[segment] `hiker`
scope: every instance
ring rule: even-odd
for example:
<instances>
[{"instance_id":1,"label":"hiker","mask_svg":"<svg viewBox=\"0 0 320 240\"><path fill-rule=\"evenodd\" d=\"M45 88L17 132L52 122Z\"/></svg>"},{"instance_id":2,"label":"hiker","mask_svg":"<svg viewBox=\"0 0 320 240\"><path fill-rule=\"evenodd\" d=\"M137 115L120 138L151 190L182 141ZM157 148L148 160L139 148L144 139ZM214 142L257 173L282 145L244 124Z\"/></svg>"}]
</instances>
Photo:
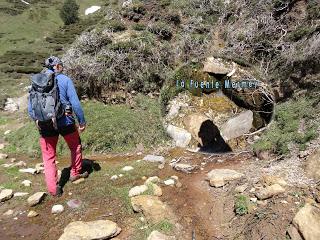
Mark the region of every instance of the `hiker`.
<instances>
[{"instance_id":1,"label":"hiker","mask_svg":"<svg viewBox=\"0 0 320 240\"><path fill-rule=\"evenodd\" d=\"M59 58L52 56L45 61L46 69L40 73L32 76L32 83L28 103L28 111L29 115L35 122L40 134L40 144L44 166L45 177L47 188L50 194L54 196L62 196L62 186L58 185L56 162L56 148L59 135L62 135L70 150L71 154L71 170L69 180L72 182L80 178L88 177L88 172L82 172L82 151L81 140L79 134L85 130L86 124L83 111L73 83L71 79L62 73L63 69L63 63ZM76 126L73 112L74 112L80 126Z\"/></svg>"}]
</instances>

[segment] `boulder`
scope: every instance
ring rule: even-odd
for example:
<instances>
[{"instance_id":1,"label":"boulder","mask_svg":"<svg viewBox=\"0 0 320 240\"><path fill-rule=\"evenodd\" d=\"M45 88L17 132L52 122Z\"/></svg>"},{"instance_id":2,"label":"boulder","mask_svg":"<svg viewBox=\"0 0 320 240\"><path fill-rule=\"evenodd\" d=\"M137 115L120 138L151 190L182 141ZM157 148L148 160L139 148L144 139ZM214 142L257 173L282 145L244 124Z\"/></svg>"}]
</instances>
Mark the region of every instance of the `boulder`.
<instances>
[{"instance_id":1,"label":"boulder","mask_svg":"<svg viewBox=\"0 0 320 240\"><path fill-rule=\"evenodd\" d=\"M27 199L28 205L30 206L34 206L41 202L44 198L45 198L46 194L45 192L38 192L34 194Z\"/></svg>"},{"instance_id":2,"label":"boulder","mask_svg":"<svg viewBox=\"0 0 320 240\"><path fill-rule=\"evenodd\" d=\"M220 58L209 57L204 64L203 71L204 72L206 72L214 74L221 74L225 75L231 72L232 70L232 66L224 63Z\"/></svg>"},{"instance_id":3,"label":"boulder","mask_svg":"<svg viewBox=\"0 0 320 240\"><path fill-rule=\"evenodd\" d=\"M308 157L307 156L306 163L306 172L308 176L313 178L317 180L320 180L320 167L319 169L320 163L320 148L318 148L315 152Z\"/></svg>"},{"instance_id":4,"label":"boulder","mask_svg":"<svg viewBox=\"0 0 320 240\"><path fill-rule=\"evenodd\" d=\"M310 205L312 204L307 204L302 208L301 208L294 218L293 220L293 224L297 229L303 237L303 239L308 240L319 240L320 238L320 208L315 206Z\"/></svg>"},{"instance_id":5,"label":"boulder","mask_svg":"<svg viewBox=\"0 0 320 240\"><path fill-rule=\"evenodd\" d=\"M150 155L146 155L143 159L143 160L151 162L160 163L164 163L165 159L163 156Z\"/></svg>"},{"instance_id":6,"label":"boulder","mask_svg":"<svg viewBox=\"0 0 320 240\"><path fill-rule=\"evenodd\" d=\"M300 234L296 228L292 225L291 225L288 230L287 232L290 237L291 240L303 240Z\"/></svg>"},{"instance_id":7,"label":"boulder","mask_svg":"<svg viewBox=\"0 0 320 240\"><path fill-rule=\"evenodd\" d=\"M241 136L244 134L249 132L252 127L253 119L253 112L249 110L241 113L235 117L230 119L224 124L222 125L221 130L221 135L225 141L227 141Z\"/></svg>"},{"instance_id":8,"label":"boulder","mask_svg":"<svg viewBox=\"0 0 320 240\"><path fill-rule=\"evenodd\" d=\"M146 239L149 240L174 240L177 239L173 236L168 236L157 231L152 231L148 238Z\"/></svg>"},{"instance_id":9,"label":"boulder","mask_svg":"<svg viewBox=\"0 0 320 240\"><path fill-rule=\"evenodd\" d=\"M257 197L261 200L267 199L285 192L285 189L281 186L278 184L274 184L272 185L262 189L258 192L256 194Z\"/></svg>"},{"instance_id":10,"label":"boulder","mask_svg":"<svg viewBox=\"0 0 320 240\"><path fill-rule=\"evenodd\" d=\"M132 207L135 212L141 212L144 214L148 221L150 221L154 223L156 223L164 219L172 220L176 219L171 209L156 196L144 195L139 195L141 196L136 196L131 198L131 203Z\"/></svg>"},{"instance_id":11,"label":"boulder","mask_svg":"<svg viewBox=\"0 0 320 240\"><path fill-rule=\"evenodd\" d=\"M107 239L112 238L116 236L121 232L121 228L119 228L117 224L111 221L107 220L95 220L97 221L86 222L80 221L70 222L64 230L64 232L59 239L60 240L88 240L103 239Z\"/></svg>"},{"instance_id":12,"label":"boulder","mask_svg":"<svg viewBox=\"0 0 320 240\"><path fill-rule=\"evenodd\" d=\"M164 184L168 186L173 186L175 184L175 180L173 179L168 179L164 181Z\"/></svg>"},{"instance_id":13,"label":"boulder","mask_svg":"<svg viewBox=\"0 0 320 240\"><path fill-rule=\"evenodd\" d=\"M3 202L8 200L12 198L13 196L13 190L11 189L3 189L0 194L0 202Z\"/></svg>"},{"instance_id":14,"label":"boulder","mask_svg":"<svg viewBox=\"0 0 320 240\"><path fill-rule=\"evenodd\" d=\"M160 182L160 178L157 176L151 176L153 177L149 177L145 182L145 184L152 183L159 183Z\"/></svg>"},{"instance_id":15,"label":"boulder","mask_svg":"<svg viewBox=\"0 0 320 240\"><path fill-rule=\"evenodd\" d=\"M162 196L162 191L161 187L158 186L158 185L151 183L148 184L150 185L147 185L151 187L153 191L153 195L156 196Z\"/></svg>"},{"instance_id":16,"label":"boulder","mask_svg":"<svg viewBox=\"0 0 320 240\"><path fill-rule=\"evenodd\" d=\"M136 186L130 189L129 192L129 197L132 197L137 196L142 194L148 190L148 187L145 185L139 185L141 186Z\"/></svg>"},{"instance_id":17,"label":"boulder","mask_svg":"<svg viewBox=\"0 0 320 240\"><path fill-rule=\"evenodd\" d=\"M186 130L182 128L177 127L169 124L166 128L166 131L171 138L175 141L175 145L178 147L187 147L191 140L191 133L190 133Z\"/></svg>"},{"instance_id":18,"label":"boulder","mask_svg":"<svg viewBox=\"0 0 320 240\"><path fill-rule=\"evenodd\" d=\"M217 187L221 187L225 185L228 181L236 180L241 178L245 175L234 170L226 169L212 169L207 175L207 180L209 180L210 184L210 186Z\"/></svg>"}]
</instances>

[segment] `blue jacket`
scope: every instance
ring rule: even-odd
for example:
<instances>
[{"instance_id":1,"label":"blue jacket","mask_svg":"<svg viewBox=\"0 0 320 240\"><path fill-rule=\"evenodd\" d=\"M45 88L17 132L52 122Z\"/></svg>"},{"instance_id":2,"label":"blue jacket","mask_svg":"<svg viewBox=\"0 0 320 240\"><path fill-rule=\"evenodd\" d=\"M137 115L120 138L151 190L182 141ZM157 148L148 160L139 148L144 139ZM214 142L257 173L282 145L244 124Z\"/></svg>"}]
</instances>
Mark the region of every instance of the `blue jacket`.
<instances>
[{"instance_id":1,"label":"blue jacket","mask_svg":"<svg viewBox=\"0 0 320 240\"><path fill-rule=\"evenodd\" d=\"M67 76L61 73L56 76L56 77L58 85L60 101L64 107L67 105L71 105L72 109L75 114L80 125L82 125L86 123L83 111L72 80ZM64 116L58 119L57 123L58 127L74 124L75 120L73 116L65 116L64 114ZM35 120L32 110L30 100L29 98L28 105L28 112L30 117ZM47 70L47 72L52 72L51 70Z\"/></svg>"}]
</instances>

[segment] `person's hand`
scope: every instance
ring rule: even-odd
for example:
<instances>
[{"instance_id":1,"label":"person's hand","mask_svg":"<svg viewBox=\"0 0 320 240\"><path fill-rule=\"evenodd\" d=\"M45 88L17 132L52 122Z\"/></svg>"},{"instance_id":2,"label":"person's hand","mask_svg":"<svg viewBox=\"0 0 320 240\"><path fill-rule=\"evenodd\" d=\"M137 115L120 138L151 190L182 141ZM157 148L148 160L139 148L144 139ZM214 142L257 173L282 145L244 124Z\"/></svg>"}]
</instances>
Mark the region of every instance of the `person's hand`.
<instances>
[{"instance_id":1,"label":"person's hand","mask_svg":"<svg viewBox=\"0 0 320 240\"><path fill-rule=\"evenodd\" d=\"M84 131L86 127L86 124L82 124L82 126L80 123L78 129L80 133Z\"/></svg>"}]
</instances>

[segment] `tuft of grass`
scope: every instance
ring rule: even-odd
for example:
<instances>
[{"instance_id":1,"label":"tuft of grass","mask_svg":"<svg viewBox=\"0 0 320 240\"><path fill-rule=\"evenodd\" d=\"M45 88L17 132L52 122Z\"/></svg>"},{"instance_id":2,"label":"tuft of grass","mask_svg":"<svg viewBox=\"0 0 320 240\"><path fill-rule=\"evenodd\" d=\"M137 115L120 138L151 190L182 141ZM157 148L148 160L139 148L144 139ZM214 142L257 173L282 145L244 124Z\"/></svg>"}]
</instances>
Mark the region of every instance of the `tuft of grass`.
<instances>
[{"instance_id":1,"label":"tuft of grass","mask_svg":"<svg viewBox=\"0 0 320 240\"><path fill-rule=\"evenodd\" d=\"M244 215L248 213L249 209L249 200L247 196L243 195L238 195L237 197L236 195L235 206L234 204L235 213L239 215Z\"/></svg>"},{"instance_id":2,"label":"tuft of grass","mask_svg":"<svg viewBox=\"0 0 320 240\"><path fill-rule=\"evenodd\" d=\"M169 235L173 233L175 228L174 224L169 221L170 220L164 219L154 224L147 224L149 225L143 224L138 224L136 227L136 232L134 235L134 239L147 239L149 235L150 235L152 231L158 231Z\"/></svg>"},{"instance_id":3,"label":"tuft of grass","mask_svg":"<svg viewBox=\"0 0 320 240\"><path fill-rule=\"evenodd\" d=\"M270 127L260 140L255 143L253 147L255 151L267 150L279 154L283 154L285 155L289 153L288 144L291 143L296 144L302 151L305 147L306 143L317 137L317 132L318 124L315 120L318 110L313 109L312 105L314 101L310 99L298 99L296 100L290 100L284 103L282 103L276 106L275 113L274 121L272 122ZM303 121L304 123L304 131L299 131L300 126Z\"/></svg>"}]
</instances>

